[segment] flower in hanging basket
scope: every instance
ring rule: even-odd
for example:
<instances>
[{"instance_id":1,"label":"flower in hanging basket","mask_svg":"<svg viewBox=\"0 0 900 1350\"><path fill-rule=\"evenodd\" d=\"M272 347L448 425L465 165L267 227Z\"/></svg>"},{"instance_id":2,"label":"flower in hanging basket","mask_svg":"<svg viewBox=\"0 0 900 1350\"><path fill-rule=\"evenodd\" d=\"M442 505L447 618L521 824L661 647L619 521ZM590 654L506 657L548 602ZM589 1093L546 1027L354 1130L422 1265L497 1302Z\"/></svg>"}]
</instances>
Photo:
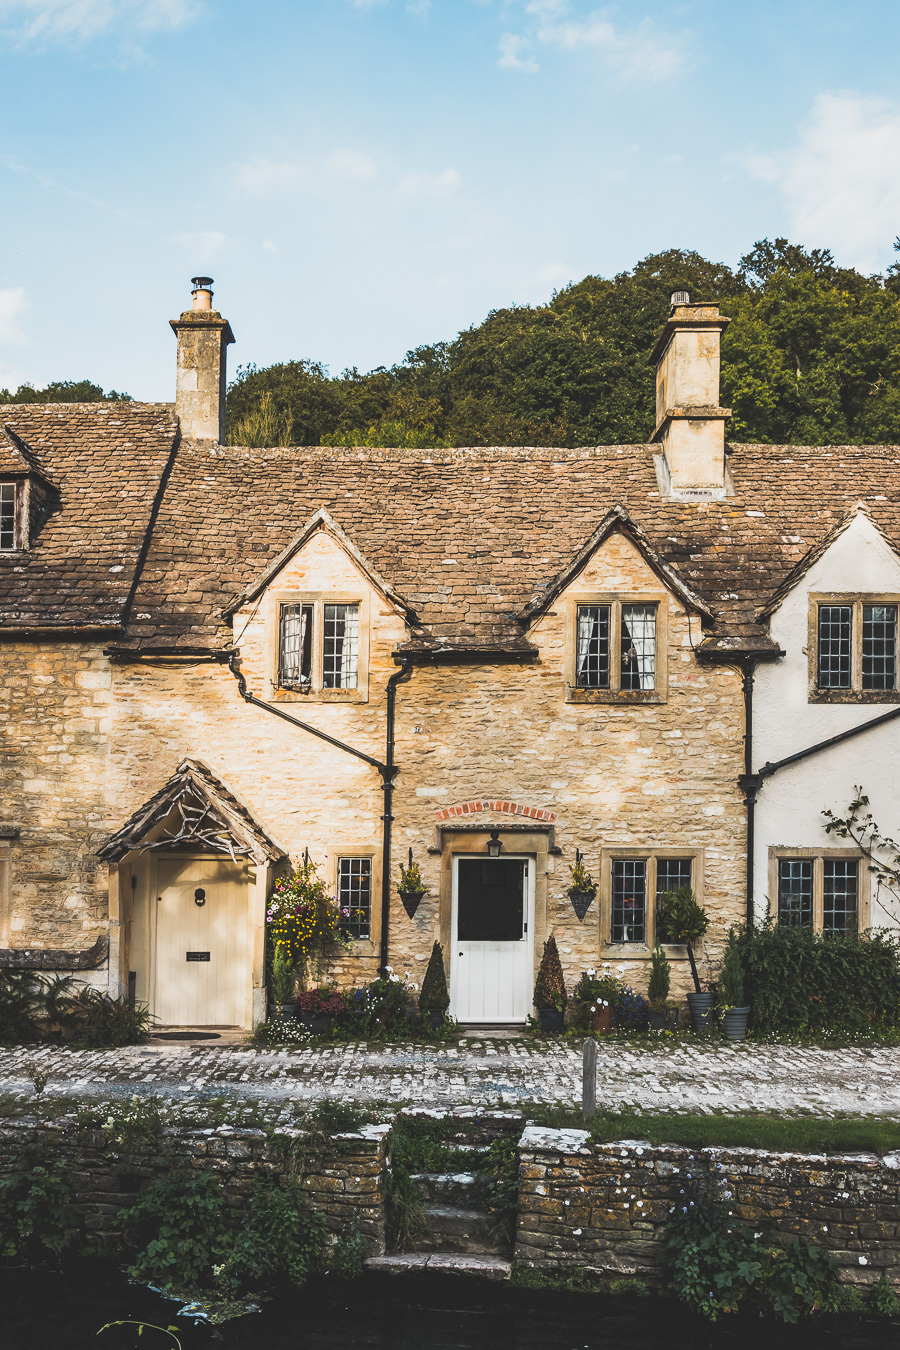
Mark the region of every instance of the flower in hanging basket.
<instances>
[{"instance_id":1,"label":"flower in hanging basket","mask_svg":"<svg viewBox=\"0 0 900 1350\"><path fill-rule=\"evenodd\" d=\"M400 864L400 880L398 886L398 892L409 917L413 918L423 897L426 893L426 888L417 863L411 862L407 868Z\"/></svg>"},{"instance_id":2,"label":"flower in hanging basket","mask_svg":"<svg viewBox=\"0 0 900 1350\"><path fill-rule=\"evenodd\" d=\"M570 865L571 884L567 890L567 895L579 920L583 921L587 912L597 893L597 885L579 857L574 865Z\"/></svg>"}]
</instances>

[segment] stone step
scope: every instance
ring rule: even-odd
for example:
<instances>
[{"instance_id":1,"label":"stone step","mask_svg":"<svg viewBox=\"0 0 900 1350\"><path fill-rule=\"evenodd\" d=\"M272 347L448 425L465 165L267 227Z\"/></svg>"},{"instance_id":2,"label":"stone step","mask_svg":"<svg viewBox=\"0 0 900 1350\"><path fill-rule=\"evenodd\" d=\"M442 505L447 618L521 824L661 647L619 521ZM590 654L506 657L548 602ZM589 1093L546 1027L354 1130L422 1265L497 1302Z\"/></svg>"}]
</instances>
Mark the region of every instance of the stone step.
<instances>
[{"instance_id":1,"label":"stone step","mask_svg":"<svg viewBox=\"0 0 900 1350\"><path fill-rule=\"evenodd\" d=\"M403 1108L402 1115L413 1118L440 1120L449 1120L454 1128L445 1141L448 1147L455 1143L467 1148L478 1145L489 1145L493 1140L510 1135L520 1136L524 1127L524 1117L521 1112L512 1110L483 1110L473 1107L440 1108L418 1107Z\"/></svg>"},{"instance_id":2,"label":"stone step","mask_svg":"<svg viewBox=\"0 0 900 1350\"><path fill-rule=\"evenodd\" d=\"M505 1250L506 1242L495 1234L496 1217L483 1211L447 1205L426 1206L422 1212L422 1231L417 1241L420 1250L446 1253L499 1254Z\"/></svg>"},{"instance_id":3,"label":"stone step","mask_svg":"<svg viewBox=\"0 0 900 1350\"><path fill-rule=\"evenodd\" d=\"M485 1278L496 1281L509 1280L511 1272L511 1262L497 1255L465 1253L427 1252L413 1252L372 1257L367 1259L364 1264L367 1270L396 1274L430 1272L451 1275L461 1275Z\"/></svg>"},{"instance_id":4,"label":"stone step","mask_svg":"<svg viewBox=\"0 0 900 1350\"><path fill-rule=\"evenodd\" d=\"M426 1200L438 1205L466 1207L471 1205L477 1184L475 1174L468 1172L455 1173L428 1173L412 1174L409 1179Z\"/></svg>"}]
</instances>

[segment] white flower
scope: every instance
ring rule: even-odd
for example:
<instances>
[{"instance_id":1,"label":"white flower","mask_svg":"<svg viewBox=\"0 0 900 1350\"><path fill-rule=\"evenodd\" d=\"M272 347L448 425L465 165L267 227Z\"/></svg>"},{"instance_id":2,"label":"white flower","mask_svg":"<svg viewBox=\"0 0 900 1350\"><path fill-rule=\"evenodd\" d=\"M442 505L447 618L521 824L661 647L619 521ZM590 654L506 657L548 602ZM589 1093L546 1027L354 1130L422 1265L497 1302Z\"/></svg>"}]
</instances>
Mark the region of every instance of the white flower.
<instances>
[{"instance_id":1,"label":"white flower","mask_svg":"<svg viewBox=\"0 0 900 1350\"><path fill-rule=\"evenodd\" d=\"M393 973L393 968L390 966L385 966L385 973L389 974L389 975Z\"/></svg>"},{"instance_id":2,"label":"white flower","mask_svg":"<svg viewBox=\"0 0 900 1350\"><path fill-rule=\"evenodd\" d=\"M864 1256L860 1256L858 1259L860 1266L864 1266L868 1264L867 1258Z\"/></svg>"},{"instance_id":3,"label":"white flower","mask_svg":"<svg viewBox=\"0 0 900 1350\"><path fill-rule=\"evenodd\" d=\"M591 968L586 972L588 976L592 977L596 977L595 976L596 973L594 968Z\"/></svg>"},{"instance_id":4,"label":"white flower","mask_svg":"<svg viewBox=\"0 0 900 1350\"><path fill-rule=\"evenodd\" d=\"M400 977L395 974L391 974L389 977L390 982L400 982Z\"/></svg>"}]
</instances>

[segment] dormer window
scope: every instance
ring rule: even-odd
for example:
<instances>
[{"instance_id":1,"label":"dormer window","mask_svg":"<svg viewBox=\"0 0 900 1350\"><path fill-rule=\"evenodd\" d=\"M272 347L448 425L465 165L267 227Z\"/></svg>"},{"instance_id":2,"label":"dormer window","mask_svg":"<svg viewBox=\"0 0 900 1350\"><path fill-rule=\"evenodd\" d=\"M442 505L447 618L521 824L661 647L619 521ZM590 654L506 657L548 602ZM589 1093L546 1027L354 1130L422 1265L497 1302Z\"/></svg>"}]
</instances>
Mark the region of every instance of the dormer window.
<instances>
[{"instance_id":1,"label":"dormer window","mask_svg":"<svg viewBox=\"0 0 900 1350\"><path fill-rule=\"evenodd\" d=\"M866 701L871 702L898 701L898 597L859 595L814 597L813 612L810 617L811 636L815 662L811 693L815 701Z\"/></svg>"},{"instance_id":2,"label":"dormer window","mask_svg":"<svg viewBox=\"0 0 900 1350\"><path fill-rule=\"evenodd\" d=\"M365 659L364 640L367 636L363 601L355 600L333 600L318 595L282 601L278 607L277 691L338 699L367 697L367 671Z\"/></svg>"},{"instance_id":3,"label":"dormer window","mask_svg":"<svg viewBox=\"0 0 900 1350\"><path fill-rule=\"evenodd\" d=\"M664 658L665 648L660 611L662 607L657 597L623 596L583 596L569 604L566 697L568 702L661 702L665 697Z\"/></svg>"},{"instance_id":4,"label":"dormer window","mask_svg":"<svg viewBox=\"0 0 900 1350\"><path fill-rule=\"evenodd\" d=\"M15 481L0 481L0 551L9 551L21 547L18 517L18 496L17 485Z\"/></svg>"}]
</instances>

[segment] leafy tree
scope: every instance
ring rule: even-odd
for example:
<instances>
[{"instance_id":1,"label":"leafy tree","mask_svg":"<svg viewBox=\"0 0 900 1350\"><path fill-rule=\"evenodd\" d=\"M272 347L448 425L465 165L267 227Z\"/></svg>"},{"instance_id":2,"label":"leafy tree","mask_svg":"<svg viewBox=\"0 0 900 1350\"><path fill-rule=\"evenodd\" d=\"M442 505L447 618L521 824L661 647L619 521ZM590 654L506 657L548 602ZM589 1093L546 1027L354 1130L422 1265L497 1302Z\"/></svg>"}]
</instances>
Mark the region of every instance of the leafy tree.
<instances>
[{"instance_id":1,"label":"leafy tree","mask_svg":"<svg viewBox=\"0 0 900 1350\"><path fill-rule=\"evenodd\" d=\"M67 381L50 382L44 389L35 389L28 383L20 385L15 394L7 389L0 389L0 403L15 403L32 404L119 401L131 401L131 395L112 390L104 394L102 387L88 380L76 381Z\"/></svg>"}]
</instances>

